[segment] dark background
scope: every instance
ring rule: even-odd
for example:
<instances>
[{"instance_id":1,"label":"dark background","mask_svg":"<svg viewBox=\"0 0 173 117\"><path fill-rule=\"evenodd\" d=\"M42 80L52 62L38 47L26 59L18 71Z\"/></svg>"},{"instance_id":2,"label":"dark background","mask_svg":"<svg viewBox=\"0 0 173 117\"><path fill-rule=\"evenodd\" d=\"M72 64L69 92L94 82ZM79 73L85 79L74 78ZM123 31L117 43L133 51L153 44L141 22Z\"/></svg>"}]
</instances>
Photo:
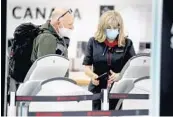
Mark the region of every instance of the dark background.
<instances>
[{"instance_id":1,"label":"dark background","mask_svg":"<svg viewBox=\"0 0 173 117\"><path fill-rule=\"evenodd\" d=\"M162 27L162 35L161 48L162 46L161 53L161 88L160 93L161 91L160 109L160 115L163 116L173 116L173 49L171 49L170 44L170 40L172 35L171 34L171 29L173 21L173 0L163 0L163 4Z\"/></svg>"},{"instance_id":2,"label":"dark background","mask_svg":"<svg viewBox=\"0 0 173 117\"><path fill-rule=\"evenodd\" d=\"M1 0L1 19L2 17L1 22L1 116L7 116L5 115L4 114L4 101L5 85L5 61L6 45L6 19L7 15L6 17L7 11L7 0Z\"/></svg>"},{"instance_id":3,"label":"dark background","mask_svg":"<svg viewBox=\"0 0 173 117\"><path fill-rule=\"evenodd\" d=\"M100 7L100 16L105 12L109 10L114 10L114 6L109 6L111 5L107 6L109 5L103 5L101 6Z\"/></svg>"}]
</instances>

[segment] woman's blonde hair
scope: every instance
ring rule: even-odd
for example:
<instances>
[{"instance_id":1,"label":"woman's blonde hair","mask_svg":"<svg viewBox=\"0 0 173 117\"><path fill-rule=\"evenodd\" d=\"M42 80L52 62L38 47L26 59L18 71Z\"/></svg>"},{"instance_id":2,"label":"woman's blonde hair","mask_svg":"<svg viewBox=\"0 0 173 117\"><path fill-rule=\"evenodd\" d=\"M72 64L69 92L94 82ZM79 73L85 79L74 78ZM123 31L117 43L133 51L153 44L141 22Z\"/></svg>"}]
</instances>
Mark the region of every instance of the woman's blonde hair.
<instances>
[{"instance_id":1,"label":"woman's blonde hair","mask_svg":"<svg viewBox=\"0 0 173 117\"><path fill-rule=\"evenodd\" d=\"M104 42L106 38L105 29L110 28L118 28L119 30L118 45L119 46L124 46L125 44L125 38L124 29L124 25L123 20L121 16L118 12L111 10L112 11L108 11L103 14L100 19L97 31L95 34L95 40L96 40L101 43L102 42Z\"/></svg>"}]
</instances>

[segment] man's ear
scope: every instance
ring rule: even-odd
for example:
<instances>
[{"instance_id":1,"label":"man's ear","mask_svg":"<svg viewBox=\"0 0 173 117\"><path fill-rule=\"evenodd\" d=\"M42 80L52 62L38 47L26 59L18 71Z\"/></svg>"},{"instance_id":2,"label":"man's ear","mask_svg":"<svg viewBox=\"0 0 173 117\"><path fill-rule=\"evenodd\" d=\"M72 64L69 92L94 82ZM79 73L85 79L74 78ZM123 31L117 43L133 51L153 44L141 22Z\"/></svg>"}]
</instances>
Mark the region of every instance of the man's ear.
<instances>
[{"instance_id":1,"label":"man's ear","mask_svg":"<svg viewBox=\"0 0 173 117\"><path fill-rule=\"evenodd\" d=\"M60 25L60 21L58 20L57 19L57 24Z\"/></svg>"},{"instance_id":2,"label":"man's ear","mask_svg":"<svg viewBox=\"0 0 173 117\"><path fill-rule=\"evenodd\" d=\"M59 20L56 22L56 25L59 27L61 27L61 24Z\"/></svg>"}]
</instances>

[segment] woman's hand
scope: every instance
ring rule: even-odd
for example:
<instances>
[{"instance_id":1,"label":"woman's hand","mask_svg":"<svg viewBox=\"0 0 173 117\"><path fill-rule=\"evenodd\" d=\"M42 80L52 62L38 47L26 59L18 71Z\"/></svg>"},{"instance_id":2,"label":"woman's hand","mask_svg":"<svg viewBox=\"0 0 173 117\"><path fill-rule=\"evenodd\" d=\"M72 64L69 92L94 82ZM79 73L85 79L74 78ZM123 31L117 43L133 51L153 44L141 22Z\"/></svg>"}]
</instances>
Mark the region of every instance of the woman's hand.
<instances>
[{"instance_id":1,"label":"woman's hand","mask_svg":"<svg viewBox=\"0 0 173 117\"><path fill-rule=\"evenodd\" d=\"M108 85L108 86L112 84L113 82L117 82L118 80L119 73L116 73L111 70L110 71L111 75L109 76Z\"/></svg>"},{"instance_id":2,"label":"woman's hand","mask_svg":"<svg viewBox=\"0 0 173 117\"><path fill-rule=\"evenodd\" d=\"M92 83L93 84L97 86L99 85L99 80L97 80L98 76L97 74L94 74L92 78L91 77Z\"/></svg>"},{"instance_id":3,"label":"woman's hand","mask_svg":"<svg viewBox=\"0 0 173 117\"><path fill-rule=\"evenodd\" d=\"M98 75L94 73L93 74L92 67L91 65L86 65L85 68L85 74L91 78L92 85L93 84L97 86L99 85L99 80L95 80L98 78Z\"/></svg>"}]
</instances>

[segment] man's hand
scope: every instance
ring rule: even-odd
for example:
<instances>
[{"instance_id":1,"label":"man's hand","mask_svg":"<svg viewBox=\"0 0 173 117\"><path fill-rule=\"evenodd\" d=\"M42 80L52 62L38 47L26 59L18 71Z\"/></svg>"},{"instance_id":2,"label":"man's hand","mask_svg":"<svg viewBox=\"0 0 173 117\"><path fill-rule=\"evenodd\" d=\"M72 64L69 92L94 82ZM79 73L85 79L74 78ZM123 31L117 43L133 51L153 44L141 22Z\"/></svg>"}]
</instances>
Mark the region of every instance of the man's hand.
<instances>
[{"instance_id":1,"label":"man's hand","mask_svg":"<svg viewBox=\"0 0 173 117\"><path fill-rule=\"evenodd\" d=\"M99 85L99 80L97 80L98 76L97 74L94 74L91 80L92 80L92 84L93 84L97 86Z\"/></svg>"}]
</instances>

